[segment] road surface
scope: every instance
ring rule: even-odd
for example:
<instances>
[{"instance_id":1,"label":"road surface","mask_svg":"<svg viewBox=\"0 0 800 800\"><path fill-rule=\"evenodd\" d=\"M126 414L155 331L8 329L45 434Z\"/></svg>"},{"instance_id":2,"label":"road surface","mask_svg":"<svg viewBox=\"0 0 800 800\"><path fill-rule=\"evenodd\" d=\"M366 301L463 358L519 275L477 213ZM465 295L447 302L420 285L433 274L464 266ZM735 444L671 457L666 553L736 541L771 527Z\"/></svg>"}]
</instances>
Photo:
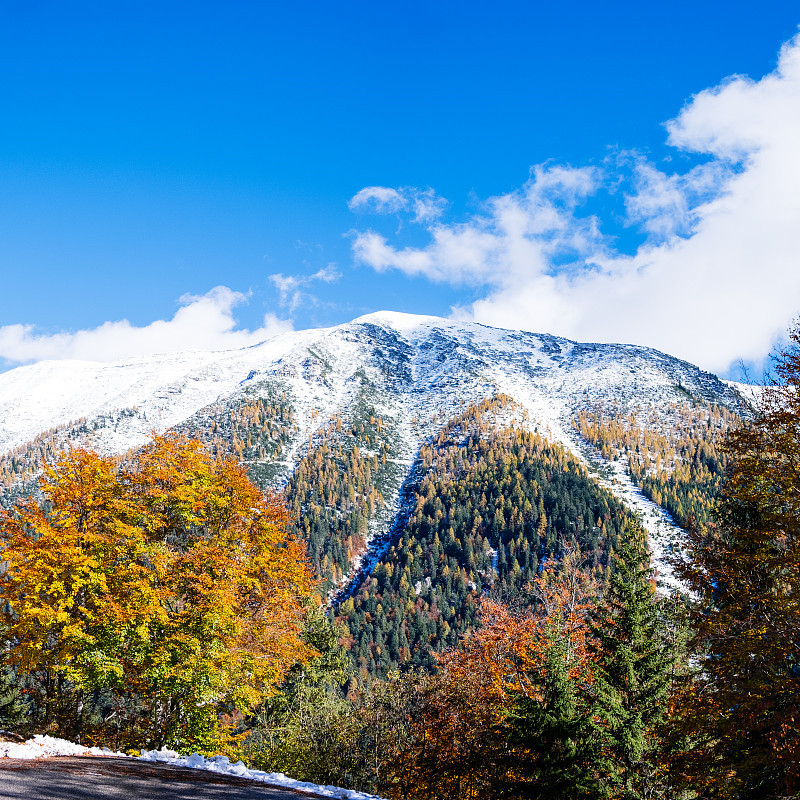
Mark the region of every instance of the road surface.
<instances>
[{"instance_id":1,"label":"road surface","mask_svg":"<svg viewBox=\"0 0 800 800\"><path fill-rule=\"evenodd\" d=\"M0 800L7 800L180 800L297 800L317 796L230 776L219 775L208 771L184 768L123 758L82 756L78 757L62 757L32 760L0 759Z\"/></svg>"}]
</instances>

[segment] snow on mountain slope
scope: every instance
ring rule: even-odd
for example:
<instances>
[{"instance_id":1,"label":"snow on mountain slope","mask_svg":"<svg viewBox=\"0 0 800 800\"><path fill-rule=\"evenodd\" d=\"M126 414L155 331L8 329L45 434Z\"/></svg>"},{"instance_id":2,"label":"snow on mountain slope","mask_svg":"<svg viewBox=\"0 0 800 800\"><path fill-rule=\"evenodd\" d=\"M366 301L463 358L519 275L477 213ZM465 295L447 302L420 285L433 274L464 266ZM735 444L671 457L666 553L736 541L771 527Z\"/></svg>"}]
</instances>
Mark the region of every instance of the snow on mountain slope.
<instances>
[{"instance_id":1,"label":"snow on mountain slope","mask_svg":"<svg viewBox=\"0 0 800 800\"><path fill-rule=\"evenodd\" d=\"M577 343L558 337L409 314L378 312L335 327L285 333L246 349L220 352L196 352L136 358L109 364L86 362L44 362L0 374L0 453L22 445L47 430L85 419L90 445L102 451L122 453L145 442L152 430L161 431L185 423L199 413L222 414L242 397L272 397L277 392L288 395L296 427L295 437L280 455L285 477L310 438L336 414L350 419L365 402L391 426L394 438L392 457L406 474L422 442L468 404L501 393L511 396L524 411L515 422L547 434L591 465L586 449L570 425L574 413L602 402L626 411L648 403L662 408L688 399L718 403L739 411L747 406L740 389L669 355L634 345ZM655 551L664 552L678 532L621 473L609 488L650 517Z\"/></svg>"},{"instance_id":2,"label":"snow on mountain slope","mask_svg":"<svg viewBox=\"0 0 800 800\"><path fill-rule=\"evenodd\" d=\"M739 402L735 389L687 364L653 350L636 346L579 344L552 336L490 328L476 324L381 311L337 327L285 333L247 349L218 352L196 352L135 358L113 363L46 361L0 374L0 453L23 444L43 431L82 418L90 419L125 411L133 412L120 430L103 429L96 443L105 450L120 451L141 443L152 429L163 430L182 422L203 407L262 381L279 381L291 388L301 414L305 410L317 420L351 399L360 373L367 377L425 427L441 412L495 391L505 391L529 408L532 418L553 426L577 403L607 399L623 402L676 395L676 389L734 404ZM306 418L300 428L313 428L312 421Z\"/></svg>"},{"instance_id":3,"label":"snow on mountain slope","mask_svg":"<svg viewBox=\"0 0 800 800\"><path fill-rule=\"evenodd\" d=\"M98 443L108 451L121 451L141 443L152 429L161 431L181 422L199 409L223 396L233 393L253 370L280 359L293 348L301 347L304 340L319 334L318 330L279 335L261 344L240 350L216 352L195 351L177 354L146 356L113 363L73 361L46 361L0 374L0 453L29 441L42 431L67 424L81 418L93 418L125 410L135 410L139 424L132 427L129 440L121 437Z\"/></svg>"}]
</instances>

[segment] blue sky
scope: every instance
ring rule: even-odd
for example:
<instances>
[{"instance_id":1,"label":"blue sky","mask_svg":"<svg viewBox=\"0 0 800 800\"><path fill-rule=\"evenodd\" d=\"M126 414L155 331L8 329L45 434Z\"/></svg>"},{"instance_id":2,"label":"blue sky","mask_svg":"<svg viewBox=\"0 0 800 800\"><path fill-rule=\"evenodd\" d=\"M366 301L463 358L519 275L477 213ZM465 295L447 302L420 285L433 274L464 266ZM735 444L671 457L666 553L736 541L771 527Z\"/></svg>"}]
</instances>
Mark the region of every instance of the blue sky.
<instances>
[{"instance_id":1,"label":"blue sky","mask_svg":"<svg viewBox=\"0 0 800 800\"><path fill-rule=\"evenodd\" d=\"M459 317L594 340L625 340L656 346L723 373L740 359L758 363L800 308L800 285L792 254L800 251L800 211L791 191L800 179L800 159L792 156L800 137L800 15L795 2L735 3L295 3L56 3L0 3L0 274L0 361L6 368L41 358L114 358L162 349L241 346L278 330L339 323L380 308Z\"/></svg>"}]
</instances>

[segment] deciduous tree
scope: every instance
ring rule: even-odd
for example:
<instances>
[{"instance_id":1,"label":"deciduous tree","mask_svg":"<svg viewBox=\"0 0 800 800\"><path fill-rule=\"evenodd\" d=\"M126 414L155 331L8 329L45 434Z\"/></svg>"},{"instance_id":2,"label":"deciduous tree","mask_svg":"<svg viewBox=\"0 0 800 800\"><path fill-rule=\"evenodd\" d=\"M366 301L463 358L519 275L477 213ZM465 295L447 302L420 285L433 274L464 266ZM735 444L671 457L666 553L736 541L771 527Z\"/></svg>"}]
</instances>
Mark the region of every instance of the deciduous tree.
<instances>
[{"instance_id":1,"label":"deciduous tree","mask_svg":"<svg viewBox=\"0 0 800 800\"><path fill-rule=\"evenodd\" d=\"M86 450L70 451L45 471L41 484L43 503L28 499L0 517L6 571L1 584L11 644L10 660L19 671L36 676L43 688L46 721L81 730L84 695L111 691L118 718L123 718L137 744L210 747L216 734L217 712L224 705L250 709L269 693L291 665L311 651L298 638L303 614L301 600L312 588L302 546L286 536L286 511L275 499L262 494L234 461L209 457L198 442L168 435L155 438L126 467ZM69 722L57 709L68 688L76 694Z\"/></svg>"},{"instance_id":2,"label":"deciduous tree","mask_svg":"<svg viewBox=\"0 0 800 800\"><path fill-rule=\"evenodd\" d=\"M764 389L753 416L727 438L729 466L715 525L691 531L691 557L678 566L698 598L693 618L697 628L695 647L701 671L699 680L687 688L687 705L694 730L684 767L708 797L759 798L796 796L800 789L800 547L800 325L790 332L788 345L775 360L775 380Z\"/></svg>"}]
</instances>

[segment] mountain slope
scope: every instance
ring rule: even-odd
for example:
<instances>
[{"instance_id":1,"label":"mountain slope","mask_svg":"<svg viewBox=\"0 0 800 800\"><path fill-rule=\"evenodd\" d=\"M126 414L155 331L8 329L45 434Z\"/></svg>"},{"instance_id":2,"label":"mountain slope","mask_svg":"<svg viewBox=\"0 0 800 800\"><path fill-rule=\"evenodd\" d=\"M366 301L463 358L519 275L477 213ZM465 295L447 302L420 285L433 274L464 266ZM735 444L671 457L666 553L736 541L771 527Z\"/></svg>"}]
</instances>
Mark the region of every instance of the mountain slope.
<instances>
[{"instance_id":1,"label":"mountain slope","mask_svg":"<svg viewBox=\"0 0 800 800\"><path fill-rule=\"evenodd\" d=\"M645 515L658 567L667 583L670 575L662 557L680 534L663 510L645 498L631 481L625 459L610 459L581 434L576 417L603 408L634 416L647 409L647 418L670 426L680 403L698 407L700 423L715 405L738 415L747 405L734 387L677 358L636 345L582 344L554 336L499 329L431 317L379 312L336 327L282 334L253 347L235 351L142 357L109 364L82 362L45 362L0 374L0 471L7 488L31 479L44 459L68 444L83 443L104 452L121 454L142 444L153 430L180 429L234 454L248 464L252 476L264 486L285 487L289 502L301 518L298 530L309 542L311 559L327 590L348 585L360 566L364 575L400 532L412 489L422 478L419 452L468 407L501 396L507 398L490 422L498 431L511 425L543 435L583 462L612 492Z\"/></svg>"},{"instance_id":2,"label":"mountain slope","mask_svg":"<svg viewBox=\"0 0 800 800\"><path fill-rule=\"evenodd\" d=\"M338 327L281 334L257 346L235 351L186 353L135 358L110 364L72 361L42 362L0 374L0 453L23 444L43 431L85 417L91 419L133 411L133 416L122 424L104 426L96 444L109 452L120 452L144 441L150 430L172 427L207 405L265 383L281 383L292 387L298 408L327 415L352 399L353 383L364 377L403 402L406 411L428 424L432 413L497 392L506 392L528 407L532 418L555 423L589 391L593 401L612 398L625 401L693 397L737 407L742 401L735 389L692 365L651 349L630 345L581 344L553 336L489 328L483 325L380 311ZM315 427L311 419L303 427Z\"/></svg>"}]
</instances>

